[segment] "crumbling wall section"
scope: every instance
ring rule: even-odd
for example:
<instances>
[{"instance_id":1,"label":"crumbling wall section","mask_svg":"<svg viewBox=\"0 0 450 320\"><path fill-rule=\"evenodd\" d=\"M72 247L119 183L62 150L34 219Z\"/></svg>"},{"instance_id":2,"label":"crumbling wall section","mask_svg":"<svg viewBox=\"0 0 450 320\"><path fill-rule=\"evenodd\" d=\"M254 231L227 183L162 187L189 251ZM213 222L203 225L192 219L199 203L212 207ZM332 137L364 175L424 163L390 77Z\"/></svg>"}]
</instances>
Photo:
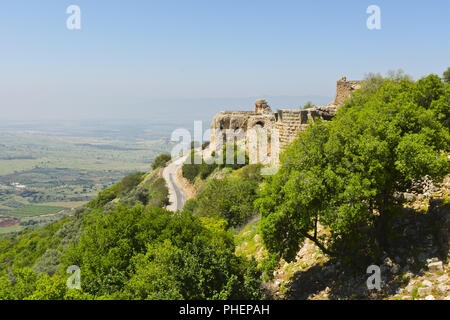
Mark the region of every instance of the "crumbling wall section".
<instances>
[{"instance_id":1,"label":"crumbling wall section","mask_svg":"<svg viewBox=\"0 0 450 320\"><path fill-rule=\"evenodd\" d=\"M344 103L344 102L349 96L353 91L359 89L361 86L362 81L353 80L351 81L346 79L346 77L343 77L337 81L336 90L336 94L334 102L335 105L340 105Z\"/></svg>"}]
</instances>

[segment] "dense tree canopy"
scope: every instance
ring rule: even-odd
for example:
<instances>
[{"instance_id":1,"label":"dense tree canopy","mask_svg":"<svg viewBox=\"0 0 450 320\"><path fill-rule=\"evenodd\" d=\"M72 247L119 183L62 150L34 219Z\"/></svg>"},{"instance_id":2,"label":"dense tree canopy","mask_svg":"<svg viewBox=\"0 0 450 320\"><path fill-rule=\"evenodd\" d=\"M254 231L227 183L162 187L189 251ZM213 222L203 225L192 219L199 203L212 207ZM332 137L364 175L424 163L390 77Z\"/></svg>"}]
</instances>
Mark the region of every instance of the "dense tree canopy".
<instances>
[{"instance_id":1,"label":"dense tree canopy","mask_svg":"<svg viewBox=\"0 0 450 320\"><path fill-rule=\"evenodd\" d=\"M156 157L151 166L153 170L158 169L156 168L164 167L171 159L171 155L169 154L164 154L161 154Z\"/></svg>"},{"instance_id":2,"label":"dense tree canopy","mask_svg":"<svg viewBox=\"0 0 450 320\"><path fill-rule=\"evenodd\" d=\"M372 236L377 239L378 248L383 248L384 232L394 208L399 204L395 194L411 187L414 180L419 180L426 175L438 180L449 173L448 153L450 140L448 123L449 109L449 89L438 76L431 75L416 82L404 78L390 79L372 78L341 108L333 121L313 124L293 142L282 156L280 170L265 187L257 204L262 216L263 239L269 251L289 260L294 258L301 242L306 238L312 239L324 252L334 255L340 255L345 248L355 244L374 243ZM319 224L327 228L328 232L320 238L316 232Z\"/></svg>"},{"instance_id":3,"label":"dense tree canopy","mask_svg":"<svg viewBox=\"0 0 450 320\"><path fill-rule=\"evenodd\" d=\"M450 82L450 67L443 73L443 77L444 81L449 82Z\"/></svg>"},{"instance_id":4,"label":"dense tree canopy","mask_svg":"<svg viewBox=\"0 0 450 320\"><path fill-rule=\"evenodd\" d=\"M196 217L188 210L174 214L161 208L166 202L160 200L167 196L165 184L155 175L149 175L142 184L142 175L134 174L124 178L121 182L102 192L84 208L80 210L72 217L37 231L27 231L21 235L0 241L0 299L256 299L261 297L259 288L260 276L256 263L234 255L235 245L232 233L226 230L227 223L221 219ZM81 290L67 288L67 268L72 265L79 266L81 273Z\"/></svg>"}]
</instances>

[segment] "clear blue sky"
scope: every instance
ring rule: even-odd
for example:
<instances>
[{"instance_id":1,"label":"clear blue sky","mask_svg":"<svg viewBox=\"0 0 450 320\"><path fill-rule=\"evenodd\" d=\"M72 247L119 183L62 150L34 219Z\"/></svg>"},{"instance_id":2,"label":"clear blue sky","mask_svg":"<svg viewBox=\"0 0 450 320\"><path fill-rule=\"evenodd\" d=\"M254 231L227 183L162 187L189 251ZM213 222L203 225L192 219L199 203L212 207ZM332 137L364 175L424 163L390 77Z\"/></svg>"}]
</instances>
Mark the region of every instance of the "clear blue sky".
<instances>
[{"instance_id":1,"label":"clear blue sky","mask_svg":"<svg viewBox=\"0 0 450 320\"><path fill-rule=\"evenodd\" d=\"M301 97L308 96L333 97L336 80L345 74L350 79L362 79L367 72L379 72L384 74L389 70L401 68L416 79L431 72L441 74L450 64L450 0L419 1L405 0L286 1L238 0L179 1L49 0L38 1L20 0L1 0L0 6L0 109L3 118L38 117L99 117L106 112L115 118L133 114L138 117L164 106L164 112L180 116L183 104L195 109L191 102L207 99L216 113L219 102L250 97L272 97L275 105L279 96ZM72 4L80 5L82 29L77 32L66 29L66 8ZM366 8L373 4L380 5L382 29L371 31L366 28Z\"/></svg>"}]
</instances>

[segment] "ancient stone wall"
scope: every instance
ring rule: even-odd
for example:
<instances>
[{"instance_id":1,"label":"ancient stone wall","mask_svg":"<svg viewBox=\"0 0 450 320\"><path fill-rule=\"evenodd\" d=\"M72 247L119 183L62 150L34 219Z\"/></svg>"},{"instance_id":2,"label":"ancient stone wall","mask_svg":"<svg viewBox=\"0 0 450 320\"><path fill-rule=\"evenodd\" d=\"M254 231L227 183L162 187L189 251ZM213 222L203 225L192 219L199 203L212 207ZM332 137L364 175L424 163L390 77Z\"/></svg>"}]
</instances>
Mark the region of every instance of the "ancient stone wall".
<instances>
[{"instance_id":1,"label":"ancient stone wall","mask_svg":"<svg viewBox=\"0 0 450 320\"><path fill-rule=\"evenodd\" d=\"M278 146L282 150L297 137L298 132L305 130L309 123L316 119L331 120L335 115L337 109L353 91L359 89L361 85L361 81L348 81L344 77L337 81L336 94L335 101L325 106L316 106L306 109L285 109L274 112L264 99L260 99L255 102L254 111L224 111L216 115L213 119L211 129L211 144L212 150L218 150L221 145L226 142L226 130L242 131L245 135L250 129L265 130L269 132L274 129L278 130L279 141ZM256 149L254 145L249 147L247 142L247 151ZM244 135L243 137L248 143L248 136Z\"/></svg>"},{"instance_id":2,"label":"ancient stone wall","mask_svg":"<svg viewBox=\"0 0 450 320\"><path fill-rule=\"evenodd\" d=\"M363 81L347 81L346 77L343 77L337 81L336 92L336 96L334 102L335 105L339 105L343 104L345 100L352 92L353 91L359 89L361 86L361 82Z\"/></svg>"},{"instance_id":3,"label":"ancient stone wall","mask_svg":"<svg viewBox=\"0 0 450 320\"><path fill-rule=\"evenodd\" d=\"M288 144L294 140L298 132L302 130L302 125L306 124L308 119L307 110L278 110L277 122L275 123L275 127L279 132L280 144L280 148L284 149L284 146Z\"/></svg>"}]
</instances>

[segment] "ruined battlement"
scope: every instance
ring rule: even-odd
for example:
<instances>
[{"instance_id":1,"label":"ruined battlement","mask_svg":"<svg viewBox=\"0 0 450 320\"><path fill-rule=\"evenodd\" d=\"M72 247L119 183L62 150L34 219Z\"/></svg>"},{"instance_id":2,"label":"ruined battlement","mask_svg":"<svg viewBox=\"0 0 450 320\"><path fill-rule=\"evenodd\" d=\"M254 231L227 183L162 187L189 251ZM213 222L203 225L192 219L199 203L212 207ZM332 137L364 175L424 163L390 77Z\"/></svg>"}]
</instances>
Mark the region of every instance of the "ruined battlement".
<instances>
[{"instance_id":1,"label":"ruined battlement","mask_svg":"<svg viewBox=\"0 0 450 320\"><path fill-rule=\"evenodd\" d=\"M336 90L336 94L334 102L335 105L339 105L343 104L346 98L355 90L360 89L362 81L349 81L345 78L347 77L343 77L337 81Z\"/></svg>"},{"instance_id":2,"label":"ruined battlement","mask_svg":"<svg viewBox=\"0 0 450 320\"><path fill-rule=\"evenodd\" d=\"M276 129L278 132L279 145L281 149L294 140L298 132L305 130L309 121L313 121L318 118L328 121L334 117L338 108L352 92L360 88L362 81L348 81L345 76L337 81L335 101L325 106L316 106L306 109L283 109L273 112L271 108L264 99L259 99L255 102L254 111L223 111L216 115L213 119L211 127L211 145L214 149L225 141L224 134L226 130L230 130L246 132L251 129L264 129L269 130ZM218 142L220 138L222 140L220 144Z\"/></svg>"}]
</instances>

